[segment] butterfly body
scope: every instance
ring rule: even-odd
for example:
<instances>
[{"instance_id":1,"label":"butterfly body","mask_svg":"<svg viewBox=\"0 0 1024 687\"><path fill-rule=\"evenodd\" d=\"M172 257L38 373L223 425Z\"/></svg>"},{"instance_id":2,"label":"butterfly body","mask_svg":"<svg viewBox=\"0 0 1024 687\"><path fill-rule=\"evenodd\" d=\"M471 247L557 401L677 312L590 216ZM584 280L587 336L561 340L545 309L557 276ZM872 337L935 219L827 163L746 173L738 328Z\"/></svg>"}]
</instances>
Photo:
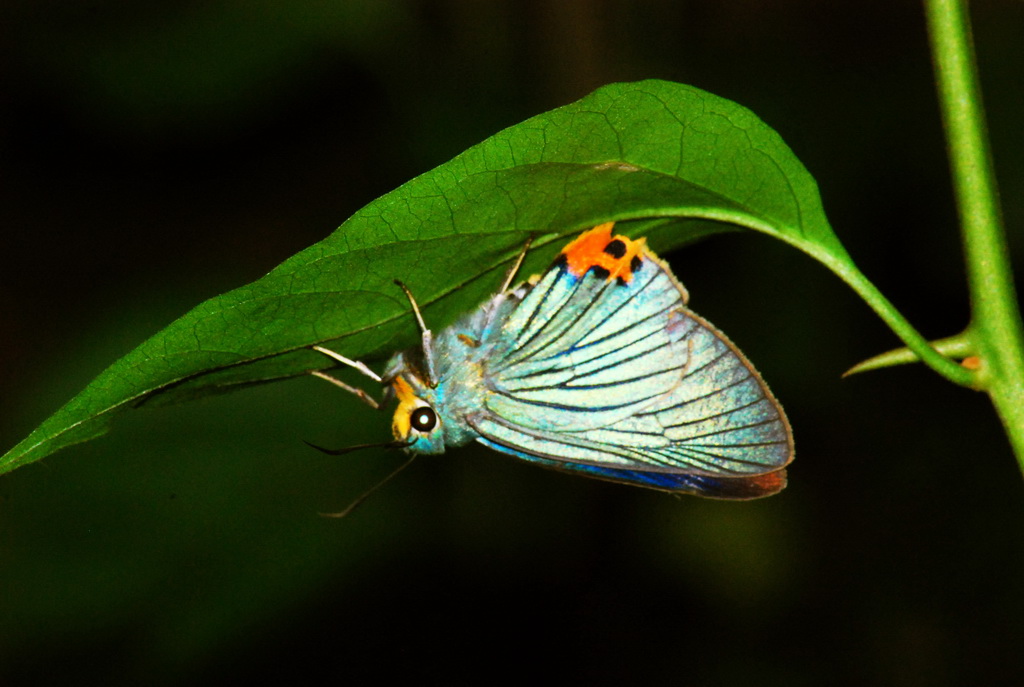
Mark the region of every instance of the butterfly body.
<instances>
[{"instance_id":1,"label":"butterfly body","mask_svg":"<svg viewBox=\"0 0 1024 687\"><path fill-rule=\"evenodd\" d=\"M785 486L785 466L792 458L792 436L783 411L751 364L723 334L686 307L688 295L667 266L639 240L611 235L611 223L589 230L567 246L547 271L498 294L433 339L426 329L424 348L395 354L381 380L398 399L392 430L407 452L436 454L475 440L495 450L557 470L662 490L723 498L751 498L775 493Z\"/></svg>"}]
</instances>

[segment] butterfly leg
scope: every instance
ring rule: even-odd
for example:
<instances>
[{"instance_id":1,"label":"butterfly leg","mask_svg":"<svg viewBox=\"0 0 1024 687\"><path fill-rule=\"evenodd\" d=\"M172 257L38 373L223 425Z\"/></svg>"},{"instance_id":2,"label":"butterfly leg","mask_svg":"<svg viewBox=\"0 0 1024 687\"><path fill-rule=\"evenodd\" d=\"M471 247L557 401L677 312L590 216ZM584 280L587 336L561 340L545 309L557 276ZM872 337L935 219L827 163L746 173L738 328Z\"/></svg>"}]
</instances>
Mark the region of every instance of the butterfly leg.
<instances>
[{"instance_id":1,"label":"butterfly leg","mask_svg":"<svg viewBox=\"0 0 1024 687\"><path fill-rule=\"evenodd\" d=\"M507 273L504 281L498 293L505 293L509 289L519 270L533 241L532 234L527 240L517 257L515 261Z\"/></svg>"},{"instance_id":2,"label":"butterfly leg","mask_svg":"<svg viewBox=\"0 0 1024 687\"><path fill-rule=\"evenodd\" d=\"M356 396L365 403L376 410L381 408L381 404L363 390L349 385L319 370L312 370L310 374L326 381ZM381 377L374 372L362 362L349 359L329 349L315 345L310 348L334 360L357 370L378 383L382 382Z\"/></svg>"},{"instance_id":3,"label":"butterfly leg","mask_svg":"<svg viewBox=\"0 0 1024 687\"><path fill-rule=\"evenodd\" d=\"M383 379L376 373L360 361L352 360L331 350L315 344L312 349L325 355L340 363L344 364L357 370L366 376L381 384Z\"/></svg>"},{"instance_id":4,"label":"butterfly leg","mask_svg":"<svg viewBox=\"0 0 1024 687\"><path fill-rule=\"evenodd\" d=\"M437 378L434 367L434 357L432 351L432 332L426 326L417 303L411 292L405 284L397 279L393 282L402 289L409 301L417 321L421 334L423 356L427 369L427 381L429 386L433 388L437 386Z\"/></svg>"},{"instance_id":5,"label":"butterfly leg","mask_svg":"<svg viewBox=\"0 0 1024 687\"><path fill-rule=\"evenodd\" d=\"M338 387L354 395L371 407L376 410L380 410L381 407L379 403L363 390L347 384L322 372L314 370L308 373L314 376L329 382Z\"/></svg>"}]
</instances>

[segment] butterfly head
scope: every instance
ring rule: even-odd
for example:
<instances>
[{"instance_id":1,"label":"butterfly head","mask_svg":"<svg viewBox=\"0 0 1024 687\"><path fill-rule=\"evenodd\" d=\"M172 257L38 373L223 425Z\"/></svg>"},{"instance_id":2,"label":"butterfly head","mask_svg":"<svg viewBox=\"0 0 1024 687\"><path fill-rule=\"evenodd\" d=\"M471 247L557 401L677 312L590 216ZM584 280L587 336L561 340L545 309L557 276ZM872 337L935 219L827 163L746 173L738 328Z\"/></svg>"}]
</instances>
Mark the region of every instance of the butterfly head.
<instances>
[{"instance_id":1,"label":"butterfly head","mask_svg":"<svg viewBox=\"0 0 1024 687\"><path fill-rule=\"evenodd\" d=\"M407 452L434 454L443 453L445 448L441 416L435 408L434 390L410 371L396 376L391 381L391 388L399 403L392 420L392 431L396 440L410 442Z\"/></svg>"}]
</instances>

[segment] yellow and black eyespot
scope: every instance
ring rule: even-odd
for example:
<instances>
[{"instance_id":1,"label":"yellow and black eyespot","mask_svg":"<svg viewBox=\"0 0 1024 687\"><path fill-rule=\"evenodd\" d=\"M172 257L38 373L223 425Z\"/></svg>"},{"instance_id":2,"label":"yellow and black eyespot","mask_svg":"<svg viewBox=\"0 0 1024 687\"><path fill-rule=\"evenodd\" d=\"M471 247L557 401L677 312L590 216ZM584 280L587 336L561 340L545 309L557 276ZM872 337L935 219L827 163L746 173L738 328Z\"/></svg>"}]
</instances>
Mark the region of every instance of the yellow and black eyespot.
<instances>
[{"instance_id":1,"label":"yellow and black eyespot","mask_svg":"<svg viewBox=\"0 0 1024 687\"><path fill-rule=\"evenodd\" d=\"M429 406L422 406L413 410L410 414L410 425L412 429L422 433L426 433L432 431L437 425L437 416L435 411Z\"/></svg>"}]
</instances>

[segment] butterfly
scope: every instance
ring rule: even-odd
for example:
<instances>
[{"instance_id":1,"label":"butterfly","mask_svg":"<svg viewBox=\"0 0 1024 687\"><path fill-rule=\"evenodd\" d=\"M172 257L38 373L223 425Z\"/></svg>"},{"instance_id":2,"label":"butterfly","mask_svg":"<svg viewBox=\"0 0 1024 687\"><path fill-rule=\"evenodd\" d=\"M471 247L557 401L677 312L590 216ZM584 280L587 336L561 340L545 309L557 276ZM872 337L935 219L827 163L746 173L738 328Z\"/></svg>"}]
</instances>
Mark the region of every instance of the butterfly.
<instances>
[{"instance_id":1,"label":"butterfly","mask_svg":"<svg viewBox=\"0 0 1024 687\"><path fill-rule=\"evenodd\" d=\"M566 246L546 271L511 287L525 249L497 294L434 338L407 287L396 281L408 297L421 332L421 347L394 354L381 376L360 362L318 345L312 348L384 385L384 400L380 404L368 394L318 370L311 373L354 393L376 409L397 398L392 428L395 441L384 445L399 447L411 455L439 453L475 441L497 451L555 470L659 490L726 499L750 499L774 494L786 487L786 466L793 457L792 432L784 412L754 367L719 330L687 308L688 294L667 265L646 246L645 240L613 235L612 221L587 230Z\"/></svg>"}]
</instances>

